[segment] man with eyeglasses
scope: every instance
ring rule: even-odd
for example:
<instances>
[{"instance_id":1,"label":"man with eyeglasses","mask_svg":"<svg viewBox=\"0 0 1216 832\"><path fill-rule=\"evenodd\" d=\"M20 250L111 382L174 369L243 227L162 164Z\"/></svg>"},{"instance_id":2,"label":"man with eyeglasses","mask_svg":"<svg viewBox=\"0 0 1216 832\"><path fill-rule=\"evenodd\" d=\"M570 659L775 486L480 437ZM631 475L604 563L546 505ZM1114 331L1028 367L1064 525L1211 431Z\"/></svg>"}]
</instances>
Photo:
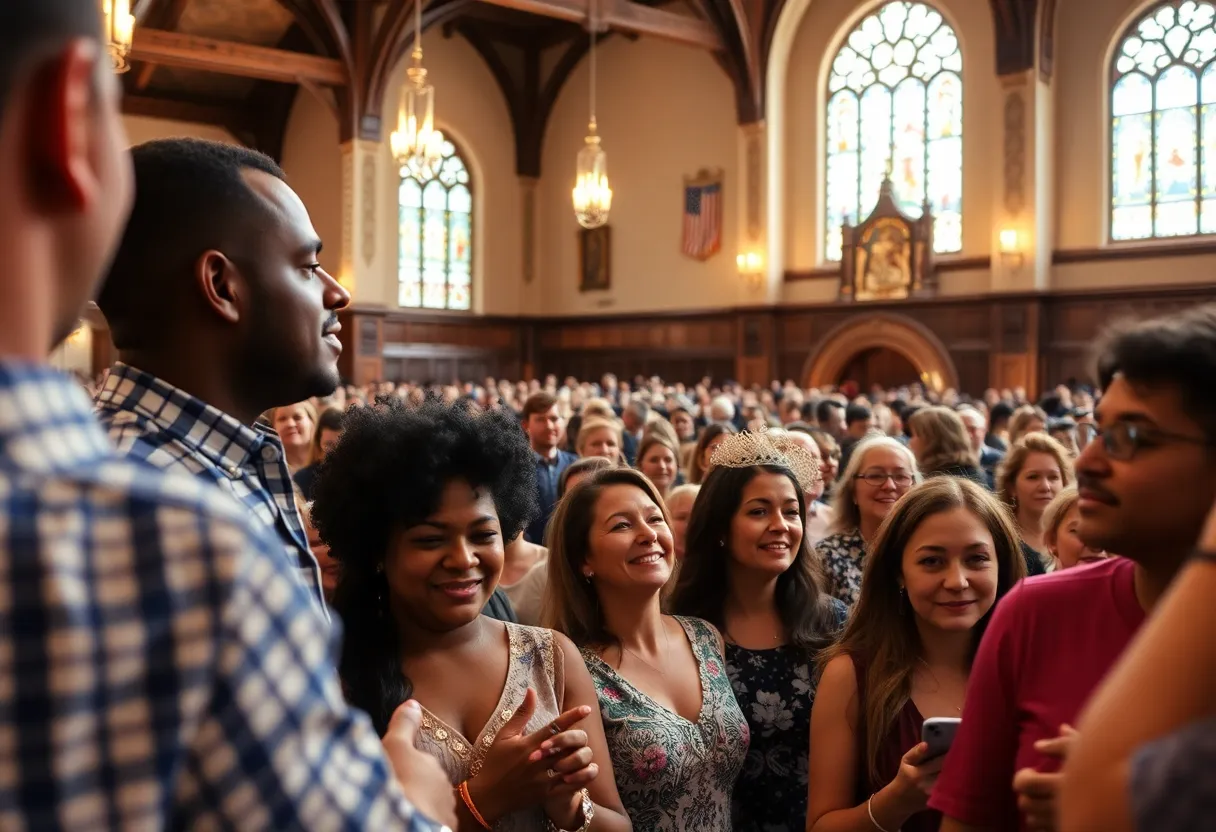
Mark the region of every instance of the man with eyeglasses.
<instances>
[{"instance_id":1,"label":"man with eyeglasses","mask_svg":"<svg viewBox=\"0 0 1216 832\"><path fill-rule=\"evenodd\" d=\"M1082 539L1090 546L1123 555L1091 565L1024 581L1007 594L993 614L972 668L962 723L929 804L944 814L942 832L1000 828L1054 829L1059 771L1076 735L1071 728L1095 688L1116 661L1192 551L1216 492L1216 306L1205 306L1176 315L1112 329L1099 344L1097 370L1104 394L1095 411L1096 432L1077 460Z\"/></svg>"}]
</instances>

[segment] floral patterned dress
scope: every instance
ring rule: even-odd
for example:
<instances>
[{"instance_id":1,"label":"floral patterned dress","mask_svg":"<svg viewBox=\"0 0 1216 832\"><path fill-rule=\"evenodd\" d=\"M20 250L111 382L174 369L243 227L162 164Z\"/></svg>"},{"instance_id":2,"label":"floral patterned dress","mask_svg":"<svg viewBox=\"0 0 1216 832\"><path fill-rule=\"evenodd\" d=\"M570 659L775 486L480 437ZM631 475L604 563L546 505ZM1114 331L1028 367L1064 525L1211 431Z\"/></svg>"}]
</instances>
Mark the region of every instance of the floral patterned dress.
<instances>
[{"instance_id":1,"label":"floral patterned dress","mask_svg":"<svg viewBox=\"0 0 1216 832\"><path fill-rule=\"evenodd\" d=\"M727 672L738 701L749 725L751 744L733 794L734 832L803 832L807 813L809 737L810 718L819 679L812 660L803 652L789 646L758 650L726 643ZM842 628L848 613L844 604L833 598L836 632Z\"/></svg>"},{"instance_id":2,"label":"floral patterned dress","mask_svg":"<svg viewBox=\"0 0 1216 832\"><path fill-rule=\"evenodd\" d=\"M689 721L662 706L636 688L588 648L582 651L597 691L618 790L636 832L731 832L731 795L749 745L749 729L729 683L716 629L702 620L676 616L687 635L697 661L702 692L702 707L696 722Z\"/></svg>"},{"instance_id":3,"label":"floral patterned dress","mask_svg":"<svg viewBox=\"0 0 1216 832\"><path fill-rule=\"evenodd\" d=\"M826 580L825 590L851 608L855 604L860 592L862 573L866 550L865 544L857 528L850 531L830 535L819 542L815 547L815 551L822 564Z\"/></svg>"}]
</instances>

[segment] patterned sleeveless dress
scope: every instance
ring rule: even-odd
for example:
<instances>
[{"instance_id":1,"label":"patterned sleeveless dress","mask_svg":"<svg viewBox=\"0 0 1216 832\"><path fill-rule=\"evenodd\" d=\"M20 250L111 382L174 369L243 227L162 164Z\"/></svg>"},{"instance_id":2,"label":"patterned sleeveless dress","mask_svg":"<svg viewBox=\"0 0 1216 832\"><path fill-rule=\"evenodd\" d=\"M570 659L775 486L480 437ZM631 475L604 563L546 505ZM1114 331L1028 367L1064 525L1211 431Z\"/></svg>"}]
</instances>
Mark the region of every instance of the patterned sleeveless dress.
<instances>
[{"instance_id":1,"label":"patterned sleeveless dress","mask_svg":"<svg viewBox=\"0 0 1216 832\"><path fill-rule=\"evenodd\" d=\"M510 656L506 681L493 715L476 739L471 741L423 707L421 727L415 746L437 757L454 786L478 774L497 735L522 702L529 686L537 696L536 710L526 727L528 734L539 730L558 716L563 711L564 683L564 654L554 643L554 634L550 630L505 623L509 642ZM494 825L497 832L534 832L545 829L546 820L542 807L537 807L505 816Z\"/></svg>"},{"instance_id":2,"label":"patterned sleeveless dress","mask_svg":"<svg viewBox=\"0 0 1216 832\"><path fill-rule=\"evenodd\" d=\"M662 706L636 688L588 648L582 652L596 688L619 794L636 832L731 832L731 793L748 749L749 731L730 684L716 629L698 618L676 617L686 634L698 664L703 703L697 721L691 722Z\"/></svg>"}]
</instances>

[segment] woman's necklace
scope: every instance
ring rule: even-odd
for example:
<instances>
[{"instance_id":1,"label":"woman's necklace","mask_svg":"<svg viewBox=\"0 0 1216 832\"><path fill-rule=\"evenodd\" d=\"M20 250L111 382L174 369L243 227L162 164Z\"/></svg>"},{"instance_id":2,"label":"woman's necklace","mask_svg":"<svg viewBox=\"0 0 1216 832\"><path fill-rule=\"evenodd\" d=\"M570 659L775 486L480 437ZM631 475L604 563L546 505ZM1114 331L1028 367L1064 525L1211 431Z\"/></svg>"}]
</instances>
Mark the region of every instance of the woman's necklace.
<instances>
[{"instance_id":1,"label":"woman's necklace","mask_svg":"<svg viewBox=\"0 0 1216 832\"><path fill-rule=\"evenodd\" d=\"M935 683L936 687L934 692L940 692L942 687L940 681L931 667L923 657L918 657L918 661L923 664ZM961 714L962 706L954 706L955 711ZM965 697L965 690L964 692L964 699Z\"/></svg>"},{"instance_id":2,"label":"woman's necklace","mask_svg":"<svg viewBox=\"0 0 1216 832\"><path fill-rule=\"evenodd\" d=\"M620 646L622 651L628 653L635 658L662 676L667 676L666 672L652 664L648 661L627 647L621 641ZM661 622L665 639L664 657L664 663L670 652L670 637L665 623Z\"/></svg>"}]
</instances>

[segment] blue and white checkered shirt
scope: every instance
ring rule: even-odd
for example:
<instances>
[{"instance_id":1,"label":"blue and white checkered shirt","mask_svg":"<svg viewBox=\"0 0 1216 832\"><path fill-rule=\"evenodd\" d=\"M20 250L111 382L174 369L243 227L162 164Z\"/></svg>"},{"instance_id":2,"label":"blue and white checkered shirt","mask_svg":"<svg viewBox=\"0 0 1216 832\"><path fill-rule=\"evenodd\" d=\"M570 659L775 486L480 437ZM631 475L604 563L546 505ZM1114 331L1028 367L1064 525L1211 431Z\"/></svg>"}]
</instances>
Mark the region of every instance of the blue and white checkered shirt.
<instances>
[{"instance_id":1,"label":"blue and white checkered shirt","mask_svg":"<svg viewBox=\"0 0 1216 832\"><path fill-rule=\"evenodd\" d=\"M203 828L296 830L381 829L433 832L439 827L417 814L403 793L368 718L345 705L332 656L334 633L313 611L310 596L291 571L283 569L281 543L236 503L203 481L115 454L93 416L88 397L72 379L48 368L0 363L0 830L159 829Z\"/></svg>"},{"instance_id":2,"label":"blue and white checkered shirt","mask_svg":"<svg viewBox=\"0 0 1216 832\"><path fill-rule=\"evenodd\" d=\"M278 434L260 425L249 426L156 377L119 362L114 365L96 399L96 413L120 454L136 457L165 470L176 469L214 483L232 495L279 536L300 575L327 621L330 617L323 596L319 566L308 545L293 494L293 484Z\"/></svg>"}]
</instances>

